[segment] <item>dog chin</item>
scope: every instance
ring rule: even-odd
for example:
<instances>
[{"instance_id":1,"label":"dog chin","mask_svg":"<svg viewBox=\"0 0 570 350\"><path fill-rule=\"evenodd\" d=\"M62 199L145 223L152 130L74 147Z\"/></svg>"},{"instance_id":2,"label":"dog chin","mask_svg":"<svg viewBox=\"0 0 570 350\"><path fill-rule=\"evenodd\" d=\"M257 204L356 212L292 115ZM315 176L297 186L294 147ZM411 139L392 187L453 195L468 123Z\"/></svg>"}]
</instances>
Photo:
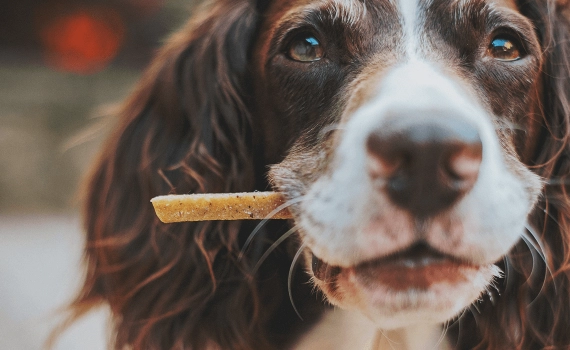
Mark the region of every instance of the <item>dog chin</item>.
<instances>
[{"instance_id":1,"label":"dog chin","mask_svg":"<svg viewBox=\"0 0 570 350\"><path fill-rule=\"evenodd\" d=\"M348 268L327 267L325 275L320 279L315 276L315 283L324 293L332 304L346 310L358 310L370 319L381 329L389 330L412 326L418 324L442 323L450 320L457 316L479 298L492 284L495 278L501 275L500 269L495 265L477 266L460 263L453 261L444 260L422 266L412 266L408 263L404 264L396 264L392 263L382 266L372 262Z\"/></svg>"}]
</instances>

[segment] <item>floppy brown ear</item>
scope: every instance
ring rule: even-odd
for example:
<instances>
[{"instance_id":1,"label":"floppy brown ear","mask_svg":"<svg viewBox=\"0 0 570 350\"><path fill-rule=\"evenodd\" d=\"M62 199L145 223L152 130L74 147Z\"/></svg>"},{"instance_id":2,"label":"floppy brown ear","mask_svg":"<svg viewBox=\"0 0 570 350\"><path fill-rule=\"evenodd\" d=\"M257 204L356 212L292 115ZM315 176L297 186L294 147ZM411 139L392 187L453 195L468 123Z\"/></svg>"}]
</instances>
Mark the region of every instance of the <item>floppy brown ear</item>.
<instances>
[{"instance_id":1,"label":"floppy brown ear","mask_svg":"<svg viewBox=\"0 0 570 350\"><path fill-rule=\"evenodd\" d=\"M72 305L74 316L79 316L98 303L108 303L112 310L114 331L113 348L118 349L201 349L216 346L226 349L270 348L262 330L263 315L253 282L249 282L235 261L239 223L226 224L211 222L164 225L157 220L150 203L151 197L171 193L253 191L255 182L250 119L246 101L248 51L257 26L256 8L247 1L223 0L206 9L171 39L158 55L121 113L119 126L107 143L87 183L84 217L87 234L87 274L81 294Z\"/></svg>"},{"instance_id":2,"label":"floppy brown ear","mask_svg":"<svg viewBox=\"0 0 570 350\"><path fill-rule=\"evenodd\" d=\"M529 323L524 329L526 333L525 342L529 345L522 348L570 348L570 334L568 330L568 320L570 316L570 132L570 25L569 0L558 1L556 11L552 11L545 35L548 39L545 52L546 58L543 77L543 104L544 116L535 155L535 164L537 171L546 181L543 197L528 220L542 242L544 253L550 270L546 275L546 282L542 285L543 279L537 280L531 276L532 270L527 273L529 287L527 293L528 297L537 295L525 312Z\"/></svg>"},{"instance_id":3,"label":"floppy brown ear","mask_svg":"<svg viewBox=\"0 0 570 350\"><path fill-rule=\"evenodd\" d=\"M531 168L546 180L543 193L528 219L527 244L523 240L515 246L502 265L506 275L497 285L497 291L492 290L457 322L454 328L458 349L570 349L570 333L567 328L570 315L570 196L570 91L570 18L565 15L568 5L562 2L520 0L519 4L522 13L532 19L543 48L543 63L538 108L529 110L529 117L539 123L534 152L529 160ZM533 114L538 109L542 115Z\"/></svg>"},{"instance_id":4,"label":"floppy brown ear","mask_svg":"<svg viewBox=\"0 0 570 350\"><path fill-rule=\"evenodd\" d=\"M561 13L562 16L569 20L570 20L570 0L557 0L556 3L557 10Z\"/></svg>"}]
</instances>

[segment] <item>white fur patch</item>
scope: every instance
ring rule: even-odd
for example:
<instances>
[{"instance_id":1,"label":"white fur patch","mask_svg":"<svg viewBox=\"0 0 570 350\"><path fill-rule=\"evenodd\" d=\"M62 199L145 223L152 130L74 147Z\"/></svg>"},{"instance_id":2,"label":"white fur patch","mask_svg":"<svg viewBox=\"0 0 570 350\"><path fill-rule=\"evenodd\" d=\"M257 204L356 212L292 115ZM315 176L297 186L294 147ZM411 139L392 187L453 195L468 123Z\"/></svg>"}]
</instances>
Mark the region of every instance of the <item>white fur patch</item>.
<instances>
[{"instance_id":1,"label":"white fur patch","mask_svg":"<svg viewBox=\"0 0 570 350\"><path fill-rule=\"evenodd\" d=\"M332 265L349 267L402 250L418 239L410 214L392 204L387 196L377 189L367 171L366 141L371 132L386 125L396 118L413 118L420 121L425 115L457 118L471 124L477 129L483 145L483 155L478 178L472 190L447 213L435 219L421 238L440 251L457 256L476 265L487 266L468 284L437 286L418 294L412 291L394 294L390 302L379 305L364 297L350 305L360 309L381 327L404 326L417 319L442 322L454 316L479 296L497 273L492 266L519 240L524 228L525 219L533 204L525 190L525 185L506 166L491 115L481 107L474 95L457 80L446 74L435 65L417 58L413 58L400 66L395 67L382 79L375 96L353 113L347 122L335 153L330 171L317 180L310 188L303 203L299 222L306 242L315 255ZM450 290L454 296L453 304L446 303ZM528 176L539 186L539 177ZM404 310L400 305L417 305ZM393 307L400 312L386 312ZM356 295L357 290L346 294ZM439 305L435 309L428 305Z\"/></svg>"},{"instance_id":2,"label":"white fur patch","mask_svg":"<svg viewBox=\"0 0 570 350\"><path fill-rule=\"evenodd\" d=\"M403 21L402 25L404 29L404 36L406 51L407 56L411 58L416 56L416 52L418 45L419 39L417 35L418 29L418 4L419 0L398 0L398 3L401 14L402 21Z\"/></svg>"}]
</instances>

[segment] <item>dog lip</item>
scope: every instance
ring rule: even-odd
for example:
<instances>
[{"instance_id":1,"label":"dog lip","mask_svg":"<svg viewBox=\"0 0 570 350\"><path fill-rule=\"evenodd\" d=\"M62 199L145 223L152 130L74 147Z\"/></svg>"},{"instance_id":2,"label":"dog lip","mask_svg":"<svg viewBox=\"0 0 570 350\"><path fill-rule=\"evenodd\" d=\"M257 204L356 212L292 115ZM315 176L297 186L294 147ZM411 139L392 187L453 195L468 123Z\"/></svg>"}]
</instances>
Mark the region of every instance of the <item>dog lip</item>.
<instances>
[{"instance_id":1,"label":"dog lip","mask_svg":"<svg viewBox=\"0 0 570 350\"><path fill-rule=\"evenodd\" d=\"M317 257L312 253L312 261L311 268L312 266L313 275L318 279L322 281L329 282L341 273L342 269L341 267L331 265L323 261Z\"/></svg>"},{"instance_id":2,"label":"dog lip","mask_svg":"<svg viewBox=\"0 0 570 350\"><path fill-rule=\"evenodd\" d=\"M356 270L390 265L407 268L416 268L444 262L447 261L459 264L465 264L465 262L461 261L455 257L441 252L425 243L417 243L405 249L380 258L358 264L355 268Z\"/></svg>"},{"instance_id":3,"label":"dog lip","mask_svg":"<svg viewBox=\"0 0 570 350\"><path fill-rule=\"evenodd\" d=\"M382 286L393 291L406 291L410 290L425 291L440 283L456 284L465 282L470 278L471 272L478 271L479 267L450 255L441 252L426 244L416 244L404 250L382 258L360 264L351 269L348 273L353 275L357 284L370 291L375 291Z\"/></svg>"},{"instance_id":4,"label":"dog lip","mask_svg":"<svg viewBox=\"0 0 570 350\"><path fill-rule=\"evenodd\" d=\"M364 262L350 268L357 272L362 272L377 268L414 269L419 269L440 264L464 265L465 266L470 264L455 257L441 252L425 243L416 243L407 248L382 257ZM318 279L325 282L329 282L335 278L343 271L342 267L329 264L312 254L312 267L313 275Z\"/></svg>"}]
</instances>

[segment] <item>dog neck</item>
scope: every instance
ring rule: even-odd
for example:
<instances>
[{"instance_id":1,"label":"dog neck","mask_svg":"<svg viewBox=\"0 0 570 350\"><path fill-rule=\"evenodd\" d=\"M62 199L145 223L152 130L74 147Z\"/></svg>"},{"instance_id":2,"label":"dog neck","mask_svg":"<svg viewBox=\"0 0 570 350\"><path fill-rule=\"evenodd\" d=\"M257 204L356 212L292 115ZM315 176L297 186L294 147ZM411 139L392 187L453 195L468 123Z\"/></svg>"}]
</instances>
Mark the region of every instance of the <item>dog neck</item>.
<instances>
[{"instance_id":1,"label":"dog neck","mask_svg":"<svg viewBox=\"0 0 570 350\"><path fill-rule=\"evenodd\" d=\"M371 350L399 349L406 350L423 350L427 349L438 350L444 350L449 349L448 343L444 336L443 331L440 325L428 324L430 325L421 324L402 329L387 331L377 331L368 348Z\"/></svg>"},{"instance_id":2,"label":"dog neck","mask_svg":"<svg viewBox=\"0 0 570 350\"><path fill-rule=\"evenodd\" d=\"M422 324L395 330L378 330L372 322L357 312L335 309L326 313L320 322L316 325L294 346L294 350L356 350L360 349L367 350L424 350L428 349L439 350L449 349L447 342L442 336L442 329L440 325L429 324L429 325Z\"/></svg>"}]
</instances>

